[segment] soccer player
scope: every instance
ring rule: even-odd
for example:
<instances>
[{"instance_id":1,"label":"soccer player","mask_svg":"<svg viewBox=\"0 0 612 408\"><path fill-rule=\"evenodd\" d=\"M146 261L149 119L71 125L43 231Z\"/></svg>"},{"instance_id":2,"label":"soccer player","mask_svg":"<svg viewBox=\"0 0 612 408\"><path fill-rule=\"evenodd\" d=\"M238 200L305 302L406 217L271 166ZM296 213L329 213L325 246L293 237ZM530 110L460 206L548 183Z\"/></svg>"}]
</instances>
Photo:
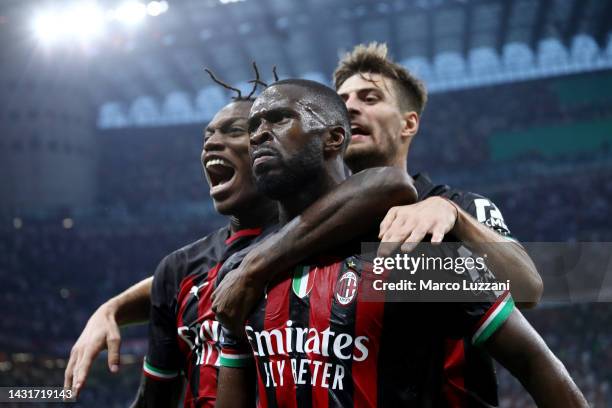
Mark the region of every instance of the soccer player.
<instances>
[{"instance_id":1,"label":"soccer player","mask_svg":"<svg viewBox=\"0 0 612 408\"><path fill-rule=\"evenodd\" d=\"M255 359L259 405L265 407L363 406L367 407L440 406L445 403L442 393L446 338L470 336L476 344L481 344L522 382L540 406L586 406L586 402L562 365L552 354L539 336L516 309L508 292L488 302L452 303L394 303L372 302L362 299L371 277L366 262L357 255L359 247L345 244L296 268L290 275L281 274L267 286L266 293L249 315L244 331L248 342L242 345L226 335L222 352L218 407L252 406L255 401L247 399L252 383L244 367ZM279 201L279 218L282 225L300 216L302 211L345 179L343 156L351 133L348 112L341 98L332 90L315 82L303 80L284 80L271 85L255 100L249 119L252 164L258 190ZM219 274L220 279L238 264L253 248L246 248L228 260Z\"/></svg>"},{"instance_id":2,"label":"soccer player","mask_svg":"<svg viewBox=\"0 0 612 408\"><path fill-rule=\"evenodd\" d=\"M151 312L149 348L144 365L144 377L134 406L153 407L175 406L182 389L182 371L187 379L185 406L214 406L217 381L219 326L210 307L214 280L221 263L235 251L244 247L266 227L277 223L276 205L259 194L254 187L248 150L248 138L246 122L252 101L239 99L223 108L213 119L206 129L202 154L202 162L215 208L220 213L230 218L230 225L166 256L157 268L151 291ZM331 194L322 198L320 204L349 219L354 219L365 211L372 211L381 216L393 205L412 202L417 198L410 179L396 169L373 169L354 175ZM89 348L86 355L76 356L74 349L66 373L65 386L80 389L96 351ZM347 206L349 199L357 194L366 194L366 198L356 205ZM94 321L89 321L85 334L97 329ZM108 330L107 335L97 338L98 344L108 340ZM118 350L116 339L110 339L110 343ZM110 366L117 364L117 360L108 362ZM140 290L146 288L146 284L139 284ZM319 214L316 206L310 211ZM105 325L97 333L104 333Z\"/></svg>"}]
</instances>

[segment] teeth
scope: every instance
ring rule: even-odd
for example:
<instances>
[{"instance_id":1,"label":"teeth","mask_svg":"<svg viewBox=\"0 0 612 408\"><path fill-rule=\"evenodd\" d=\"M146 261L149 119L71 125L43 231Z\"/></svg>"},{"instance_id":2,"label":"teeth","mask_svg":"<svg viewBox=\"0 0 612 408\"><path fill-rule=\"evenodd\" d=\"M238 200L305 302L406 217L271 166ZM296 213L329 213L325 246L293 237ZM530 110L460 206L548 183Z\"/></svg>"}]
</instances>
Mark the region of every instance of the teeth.
<instances>
[{"instance_id":1,"label":"teeth","mask_svg":"<svg viewBox=\"0 0 612 408\"><path fill-rule=\"evenodd\" d=\"M215 159L217 158L207 161L206 166L206 168L208 168L213 165L217 165L228 166L230 165L225 161L222 159Z\"/></svg>"}]
</instances>

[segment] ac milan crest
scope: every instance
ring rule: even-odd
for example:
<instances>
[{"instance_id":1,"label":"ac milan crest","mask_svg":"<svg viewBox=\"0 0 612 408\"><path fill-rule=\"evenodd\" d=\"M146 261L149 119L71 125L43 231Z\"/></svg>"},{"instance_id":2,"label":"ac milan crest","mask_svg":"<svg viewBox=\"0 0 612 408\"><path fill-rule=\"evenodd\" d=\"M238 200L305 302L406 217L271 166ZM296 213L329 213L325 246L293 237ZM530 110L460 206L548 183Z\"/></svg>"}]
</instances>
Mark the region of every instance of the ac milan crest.
<instances>
[{"instance_id":1,"label":"ac milan crest","mask_svg":"<svg viewBox=\"0 0 612 408\"><path fill-rule=\"evenodd\" d=\"M352 269L347 269L343 274L338 281L336 285L335 292L335 296L337 301L340 305L347 306L353 301L357 294L358 284L358 277L356 273Z\"/></svg>"}]
</instances>

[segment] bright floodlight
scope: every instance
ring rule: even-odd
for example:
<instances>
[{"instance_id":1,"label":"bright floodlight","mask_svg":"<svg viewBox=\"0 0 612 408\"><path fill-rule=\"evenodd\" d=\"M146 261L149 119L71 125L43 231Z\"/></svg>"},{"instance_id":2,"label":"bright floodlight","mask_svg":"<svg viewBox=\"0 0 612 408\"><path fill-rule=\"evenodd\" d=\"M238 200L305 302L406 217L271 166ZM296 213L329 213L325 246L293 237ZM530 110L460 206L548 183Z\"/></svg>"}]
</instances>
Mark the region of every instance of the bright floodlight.
<instances>
[{"instance_id":1,"label":"bright floodlight","mask_svg":"<svg viewBox=\"0 0 612 408\"><path fill-rule=\"evenodd\" d=\"M168 3L165 1L151 1L147 6L147 10L148 14L155 17L160 15L168 10Z\"/></svg>"},{"instance_id":2,"label":"bright floodlight","mask_svg":"<svg viewBox=\"0 0 612 408\"><path fill-rule=\"evenodd\" d=\"M37 37L45 43L53 43L64 34L64 23L58 15L50 13L45 13L37 16L34 21L34 30Z\"/></svg>"},{"instance_id":3,"label":"bright floodlight","mask_svg":"<svg viewBox=\"0 0 612 408\"><path fill-rule=\"evenodd\" d=\"M120 21L130 25L134 25L140 23L145 17L147 13L147 7L143 3L134 1L129 1L124 3L117 8L115 12L115 18Z\"/></svg>"},{"instance_id":4,"label":"bright floodlight","mask_svg":"<svg viewBox=\"0 0 612 408\"><path fill-rule=\"evenodd\" d=\"M68 13L66 18L68 26L67 28L70 34L77 36L77 39L86 41L95 37L103 32L105 20L105 16L102 10L94 5L90 4L77 7Z\"/></svg>"}]
</instances>

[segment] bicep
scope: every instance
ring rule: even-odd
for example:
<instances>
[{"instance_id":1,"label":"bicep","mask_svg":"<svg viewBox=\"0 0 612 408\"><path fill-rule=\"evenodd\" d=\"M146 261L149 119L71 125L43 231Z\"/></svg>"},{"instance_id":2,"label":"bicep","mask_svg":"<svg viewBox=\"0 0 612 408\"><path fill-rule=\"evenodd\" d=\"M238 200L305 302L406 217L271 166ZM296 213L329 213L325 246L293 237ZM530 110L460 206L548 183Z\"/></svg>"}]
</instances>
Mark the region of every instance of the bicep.
<instances>
[{"instance_id":1,"label":"bicep","mask_svg":"<svg viewBox=\"0 0 612 408\"><path fill-rule=\"evenodd\" d=\"M533 356L541 356L554 357L542 338L526 319L519 310L515 309L504 323L484 344L484 346L488 353L511 372L516 375L525 370Z\"/></svg>"}]
</instances>

